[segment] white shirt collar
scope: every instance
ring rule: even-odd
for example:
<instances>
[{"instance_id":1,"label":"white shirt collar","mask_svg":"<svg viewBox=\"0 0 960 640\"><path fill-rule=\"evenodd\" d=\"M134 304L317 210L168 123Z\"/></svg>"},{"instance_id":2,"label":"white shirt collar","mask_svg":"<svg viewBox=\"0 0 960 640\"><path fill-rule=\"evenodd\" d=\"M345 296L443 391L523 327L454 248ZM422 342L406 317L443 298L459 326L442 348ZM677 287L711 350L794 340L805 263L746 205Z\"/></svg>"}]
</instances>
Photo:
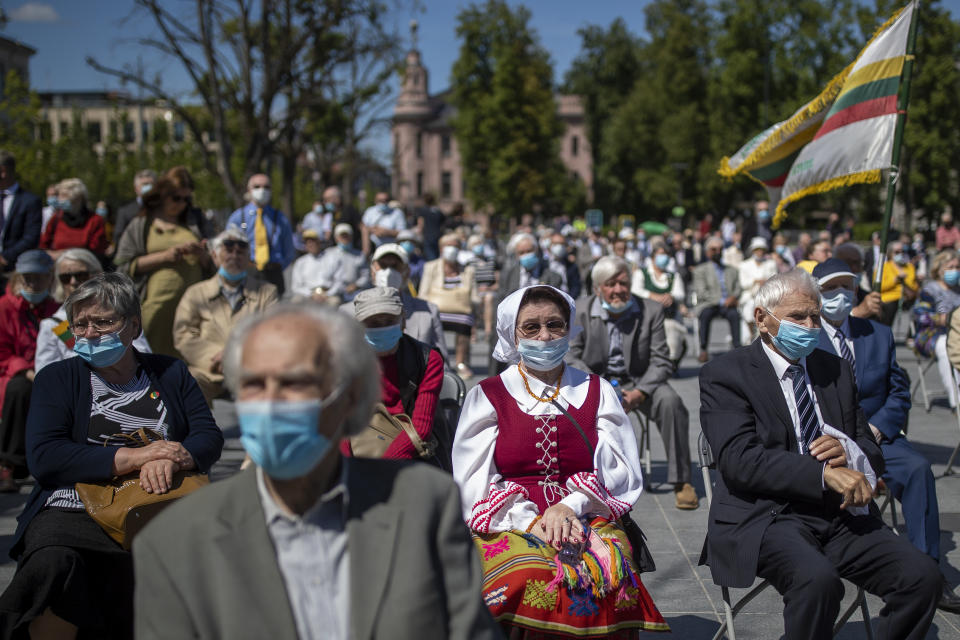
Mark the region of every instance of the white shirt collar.
<instances>
[{"instance_id":1,"label":"white shirt collar","mask_svg":"<svg viewBox=\"0 0 960 640\"><path fill-rule=\"evenodd\" d=\"M777 375L778 379L782 379L786 376L788 367L794 364L790 362L760 338L757 338L762 344L764 351L771 363ZM796 364L800 366L805 370L805 357L799 360Z\"/></svg>"},{"instance_id":2,"label":"white shirt collar","mask_svg":"<svg viewBox=\"0 0 960 640\"><path fill-rule=\"evenodd\" d=\"M832 342L834 341L838 328L823 317L821 324L822 329L826 331L829 338ZM849 317L844 319L839 328L848 339L850 338L850 334Z\"/></svg>"},{"instance_id":3,"label":"white shirt collar","mask_svg":"<svg viewBox=\"0 0 960 640\"><path fill-rule=\"evenodd\" d=\"M500 375L506 389L525 413L531 414L536 410L541 413L550 413L556 411L551 402L542 402L535 399L527 391L517 365L513 365ZM561 377L560 390L557 400L560 404L580 408L586 399L589 382L588 374L578 369L566 365ZM533 394L550 397L557 388L546 384L526 373L528 383Z\"/></svg>"},{"instance_id":4,"label":"white shirt collar","mask_svg":"<svg viewBox=\"0 0 960 640\"><path fill-rule=\"evenodd\" d=\"M324 494L320 496L315 504L302 515L290 513L279 505L271 493L265 482L265 473L259 465L255 469L258 492L264 512L266 522L268 526L277 519L281 519L294 523L308 519L311 513L317 509L322 503L331 501L342 495L344 510L348 504L349 494L346 484L346 467L349 461L345 458L342 462L340 475L336 484Z\"/></svg>"}]
</instances>

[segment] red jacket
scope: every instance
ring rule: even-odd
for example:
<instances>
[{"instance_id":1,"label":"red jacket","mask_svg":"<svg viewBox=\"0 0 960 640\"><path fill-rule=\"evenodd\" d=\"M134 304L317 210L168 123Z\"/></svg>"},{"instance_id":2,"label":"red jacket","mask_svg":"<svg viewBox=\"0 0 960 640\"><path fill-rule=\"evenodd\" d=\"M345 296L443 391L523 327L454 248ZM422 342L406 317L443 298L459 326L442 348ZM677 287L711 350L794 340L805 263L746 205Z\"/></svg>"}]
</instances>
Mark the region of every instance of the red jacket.
<instances>
[{"instance_id":1,"label":"red jacket","mask_svg":"<svg viewBox=\"0 0 960 640\"><path fill-rule=\"evenodd\" d=\"M0 299L0 408L3 404L7 382L17 374L33 368L37 337L40 320L51 316L59 309L59 304L49 297L39 305L34 307L18 294L7 292Z\"/></svg>"},{"instance_id":2,"label":"red jacket","mask_svg":"<svg viewBox=\"0 0 960 640\"><path fill-rule=\"evenodd\" d=\"M108 245L103 217L89 211L87 220L82 227L70 227L63 219L63 211L57 211L48 223L40 240L39 247L43 249L56 250L62 250L72 248L85 248L98 255L104 254Z\"/></svg>"}]
</instances>

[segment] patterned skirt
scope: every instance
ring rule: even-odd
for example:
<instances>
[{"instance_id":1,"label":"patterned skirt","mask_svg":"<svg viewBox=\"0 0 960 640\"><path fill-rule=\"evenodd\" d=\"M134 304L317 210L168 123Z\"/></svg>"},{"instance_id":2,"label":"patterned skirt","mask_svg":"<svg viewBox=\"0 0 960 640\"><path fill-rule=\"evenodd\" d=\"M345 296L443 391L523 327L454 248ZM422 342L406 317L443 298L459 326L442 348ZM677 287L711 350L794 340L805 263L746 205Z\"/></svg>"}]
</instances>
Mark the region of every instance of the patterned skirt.
<instances>
[{"instance_id":1,"label":"patterned skirt","mask_svg":"<svg viewBox=\"0 0 960 640\"><path fill-rule=\"evenodd\" d=\"M534 637L619 638L635 638L640 631L670 631L636 573L627 536L617 523L597 518L590 523L591 531L586 549L573 561L567 556L562 560L557 551L533 534L516 531L474 535L474 541L482 559L484 570L483 597L494 618L503 625L514 626L532 631Z\"/></svg>"}]
</instances>

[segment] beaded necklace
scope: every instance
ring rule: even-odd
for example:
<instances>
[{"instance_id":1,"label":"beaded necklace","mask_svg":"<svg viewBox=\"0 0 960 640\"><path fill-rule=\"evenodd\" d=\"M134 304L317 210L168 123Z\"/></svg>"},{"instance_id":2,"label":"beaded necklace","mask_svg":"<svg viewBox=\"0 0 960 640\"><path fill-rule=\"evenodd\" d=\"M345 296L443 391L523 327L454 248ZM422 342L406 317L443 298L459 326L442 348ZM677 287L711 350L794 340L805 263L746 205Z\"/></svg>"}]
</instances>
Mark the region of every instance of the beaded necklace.
<instances>
[{"instance_id":1,"label":"beaded necklace","mask_svg":"<svg viewBox=\"0 0 960 640\"><path fill-rule=\"evenodd\" d=\"M559 394L560 380L563 374L565 364L562 364L560 374L557 379L556 388L550 397L545 397L539 396L533 393L529 385L527 377L524 372L524 367L522 363L517 367L520 374L527 392L531 397L541 402L553 402L557 398Z\"/></svg>"}]
</instances>

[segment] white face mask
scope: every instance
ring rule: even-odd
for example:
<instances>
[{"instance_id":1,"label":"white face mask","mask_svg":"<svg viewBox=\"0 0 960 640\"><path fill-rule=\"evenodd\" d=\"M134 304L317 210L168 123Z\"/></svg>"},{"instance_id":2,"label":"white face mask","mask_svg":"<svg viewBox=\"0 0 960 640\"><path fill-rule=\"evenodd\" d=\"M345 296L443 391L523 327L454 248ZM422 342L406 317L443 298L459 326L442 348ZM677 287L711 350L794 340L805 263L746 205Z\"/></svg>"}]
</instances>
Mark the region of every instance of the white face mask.
<instances>
[{"instance_id":1,"label":"white face mask","mask_svg":"<svg viewBox=\"0 0 960 640\"><path fill-rule=\"evenodd\" d=\"M457 261L458 253L459 255L459 248L455 246L446 246L442 248L441 254L443 259L449 263L453 263Z\"/></svg>"},{"instance_id":2,"label":"white face mask","mask_svg":"<svg viewBox=\"0 0 960 640\"><path fill-rule=\"evenodd\" d=\"M380 287L392 287L402 291L403 277L401 273L393 269L387 268L378 271L375 276L375 286Z\"/></svg>"},{"instance_id":3,"label":"white face mask","mask_svg":"<svg viewBox=\"0 0 960 640\"><path fill-rule=\"evenodd\" d=\"M259 187L261 188L255 188L250 190L252 201L260 205L264 205L268 204L270 200L271 192L269 188Z\"/></svg>"}]
</instances>

